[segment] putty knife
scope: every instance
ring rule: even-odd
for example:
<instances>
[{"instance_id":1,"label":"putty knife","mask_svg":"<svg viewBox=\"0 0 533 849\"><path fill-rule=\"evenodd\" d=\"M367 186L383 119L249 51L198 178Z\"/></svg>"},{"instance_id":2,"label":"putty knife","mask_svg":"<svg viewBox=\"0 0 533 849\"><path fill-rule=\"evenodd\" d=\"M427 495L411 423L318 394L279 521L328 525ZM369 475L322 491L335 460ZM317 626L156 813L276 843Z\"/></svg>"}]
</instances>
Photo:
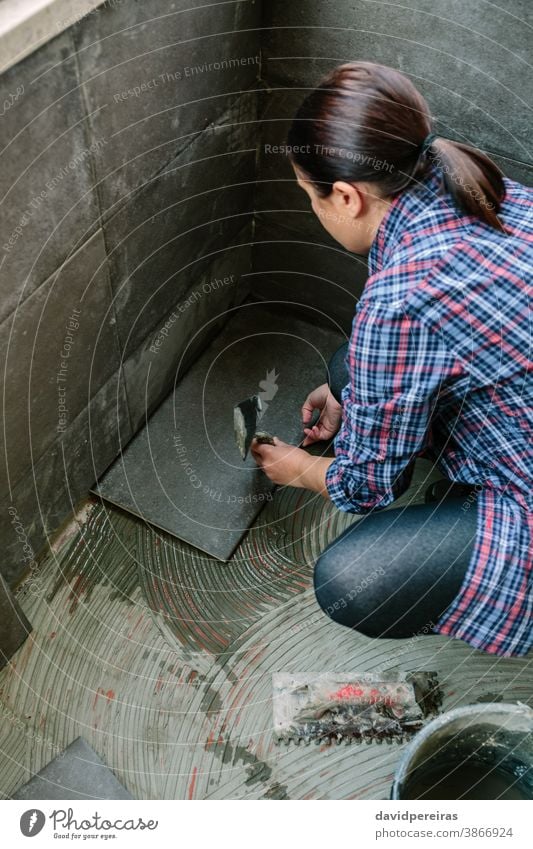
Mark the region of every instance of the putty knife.
<instances>
[{"instance_id":1,"label":"putty knife","mask_svg":"<svg viewBox=\"0 0 533 849\"><path fill-rule=\"evenodd\" d=\"M262 412L262 405L259 395L254 395L234 406L234 423L235 439L243 460L247 457L251 444L254 438L261 443L274 445L274 438L269 434L263 431L256 431L257 426L258 414Z\"/></svg>"}]
</instances>

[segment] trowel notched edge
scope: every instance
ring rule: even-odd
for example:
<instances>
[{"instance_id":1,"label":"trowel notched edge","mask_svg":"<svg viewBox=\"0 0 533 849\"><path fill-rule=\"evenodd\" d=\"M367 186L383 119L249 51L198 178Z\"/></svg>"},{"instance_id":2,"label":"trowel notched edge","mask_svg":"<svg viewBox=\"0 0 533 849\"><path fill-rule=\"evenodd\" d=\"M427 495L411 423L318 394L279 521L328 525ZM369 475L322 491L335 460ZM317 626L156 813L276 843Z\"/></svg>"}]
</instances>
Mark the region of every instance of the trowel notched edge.
<instances>
[{"instance_id":1,"label":"trowel notched edge","mask_svg":"<svg viewBox=\"0 0 533 849\"><path fill-rule=\"evenodd\" d=\"M273 696L274 740L279 743L336 743L397 741L401 742L422 728L426 718L436 714L443 699L435 672L393 672L351 674L329 673L312 675L281 673L273 674Z\"/></svg>"}]
</instances>

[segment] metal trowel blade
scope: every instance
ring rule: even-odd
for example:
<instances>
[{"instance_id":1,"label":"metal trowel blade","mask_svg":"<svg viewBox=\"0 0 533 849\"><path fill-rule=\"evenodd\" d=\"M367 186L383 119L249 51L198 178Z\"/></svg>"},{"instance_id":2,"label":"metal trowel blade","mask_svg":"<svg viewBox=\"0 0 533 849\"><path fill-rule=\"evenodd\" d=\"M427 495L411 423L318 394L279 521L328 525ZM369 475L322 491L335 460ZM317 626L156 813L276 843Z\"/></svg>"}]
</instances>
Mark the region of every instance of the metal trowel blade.
<instances>
[{"instance_id":1,"label":"metal trowel blade","mask_svg":"<svg viewBox=\"0 0 533 849\"><path fill-rule=\"evenodd\" d=\"M261 402L259 396L254 395L234 406L234 423L235 439L243 460L247 459L246 458L256 431L258 413L262 411Z\"/></svg>"}]
</instances>

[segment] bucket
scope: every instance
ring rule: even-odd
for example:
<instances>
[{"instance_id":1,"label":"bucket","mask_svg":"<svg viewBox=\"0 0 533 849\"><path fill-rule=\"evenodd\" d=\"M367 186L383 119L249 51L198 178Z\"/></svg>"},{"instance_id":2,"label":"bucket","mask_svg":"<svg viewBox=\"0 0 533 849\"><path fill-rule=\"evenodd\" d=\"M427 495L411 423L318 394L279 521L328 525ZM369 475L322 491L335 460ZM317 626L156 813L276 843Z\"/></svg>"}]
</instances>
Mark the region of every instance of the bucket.
<instances>
[{"instance_id":1,"label":"bucket","mask_svg":"<svg viewBox=\"0 0 533 849\"><path fill-rule=\"evenodd\" d=\"M433 799L446 800L469 799L533 799L533 710L524 704L486 703L461 707L438 716L414 737L405 750L396 771L391 791L391 799Z\"/></svg>"}]
</instances>

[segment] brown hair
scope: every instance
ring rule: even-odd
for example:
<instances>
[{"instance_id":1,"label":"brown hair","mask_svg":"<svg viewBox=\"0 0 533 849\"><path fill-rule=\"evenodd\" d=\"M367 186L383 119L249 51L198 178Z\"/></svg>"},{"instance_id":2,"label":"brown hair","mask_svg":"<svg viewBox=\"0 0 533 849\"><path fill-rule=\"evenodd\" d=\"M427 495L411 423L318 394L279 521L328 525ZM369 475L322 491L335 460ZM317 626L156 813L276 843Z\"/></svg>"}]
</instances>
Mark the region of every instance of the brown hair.
<instances>
[{"instance_id":1,"label":"brown hair","mask_svg":"<svg viewBox=\"0 0 533 849\"><path fill-rule=\"evenodd\" d=\"M501 171L489 157L468 145L437 136L432 133L430 113L426 101L408 78L392 68L368 62L354 62L339 66L329 73L305 99L295 115L288 136L288 147L292 161L307 177L321 196L329 196L335 181L379 183L384 196L393 196L428 174L430 159L441 169L445 187L461 210L500 230L502 225L497 216L506 191Z\"/></svg>"}]
</instances>

